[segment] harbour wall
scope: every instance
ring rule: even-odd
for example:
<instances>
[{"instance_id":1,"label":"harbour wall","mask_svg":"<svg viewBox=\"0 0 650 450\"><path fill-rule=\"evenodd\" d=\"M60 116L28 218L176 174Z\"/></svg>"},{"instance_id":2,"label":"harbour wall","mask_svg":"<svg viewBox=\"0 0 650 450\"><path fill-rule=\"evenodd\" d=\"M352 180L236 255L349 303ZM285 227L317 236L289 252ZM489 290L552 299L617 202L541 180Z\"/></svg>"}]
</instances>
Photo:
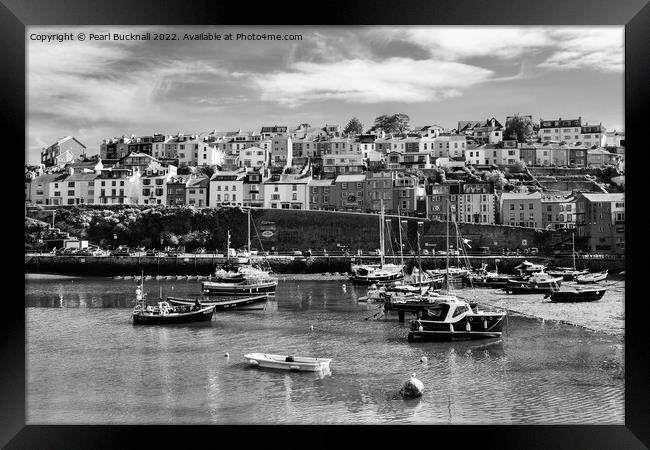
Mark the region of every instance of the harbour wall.
<instances>
[{"instance_id":1,"label":"harbour wall","mask_svg":"<svg viewBox=\"0 0 650 450\"><path fill-rule=\"evenodd\" d=\"M359 248L365 252L380 248L379 215L366 213L252 208L251 244L254 249L284 252L297 249L327 250L329 254L346 246L354 254ZM232 248L245 247L247 239L247 213L238 208L204 209L189 213L187 209L167 208L164 220L143 217L134 227L143 227L151 231L148 235L158 248L158 233L165 231L173 232L179 235L191 231L209 231L213 244L206 249L213 252L215 245L222 252L226 246L226 234L230 232ZM490 247L493 253L501 253L501 249L522 250L535 247L542 253L551 255L554 244L571 241L570 231L537 229L504 225L458 223L458 231L463 238L470 240L468 248ZM402 222L401 235L405 253L417 249L417 236L418 222L424 222L420 243L422 248L444 250L446 243L446 222L430 220L423 218L386 215L386 254L390 253L390 248L399 252L400 222ZM123 234L108 227L104 235L91 238L95 243L122 244L137 246L141 242L129 242ZM46 221L48 212L32 210L29 215ZM454 223L450 225L450 246L457 247ZM97 206L89 209L103 209ZM118 240L113 241L114 233ZM82 240L89 238L81 235Z\"/></svg>"},{"instance_id":2,"label":"harbour wall","mask_svg":"<svg viewBox=\"0 0 650 450\"><path fill-rule=\"evenodd\" d=\"M25 273L48 273L69 275L94 276L137 275L142 273L153 276L162 275L211 275L226 259L222 257L191 255L184 257L145 257L113 256L91 257L40 255L25 255ZM270 256L265 258L253 258L253 263L262 263L271 267L274 272L280 274L325 273L348 273L351 263L379 263L378 257L319 256L315 257ZM478 268L484 263L488 265L488 269L494 269L497 262L499 272L512 273L515 267L525 260L537 263L543 263L552 266L572 266L572 258L558 258L490 255L469 257L469 261L472 266ZM576 258L576 266L580 268L587 267L594 271L609 269L612 275L624 270L624 259L586 259ZM446 259L442 256L422 256L423 269L445 268ZM406 266L411 267L417 263L413 257L404 258ZM399 262L399 258L387 258L387 262ZM457 261L455 257L450 257L450 264L456 265Z\"/></svg>"}]
</instances>

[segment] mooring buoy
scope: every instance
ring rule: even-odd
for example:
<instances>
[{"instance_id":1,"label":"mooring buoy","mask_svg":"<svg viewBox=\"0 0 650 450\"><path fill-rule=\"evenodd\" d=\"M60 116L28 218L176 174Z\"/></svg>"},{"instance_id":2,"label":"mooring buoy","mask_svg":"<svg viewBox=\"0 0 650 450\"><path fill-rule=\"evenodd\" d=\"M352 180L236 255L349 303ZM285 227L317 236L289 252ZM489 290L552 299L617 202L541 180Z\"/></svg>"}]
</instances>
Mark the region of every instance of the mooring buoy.
<instances>
[{"instance_id":1,"label":"mooring buoy","mask_svg":"<svg viewBox=\"0 0 650 450\"><path fill-rule=\"evenodd\" d=\"M414 397L421 396L423 392L424 388L423 384L420 380L416 378L416 374L414 372L410 379L405 382L400 392L401 392L404 397Z\"/></svg>"}]
</instances>

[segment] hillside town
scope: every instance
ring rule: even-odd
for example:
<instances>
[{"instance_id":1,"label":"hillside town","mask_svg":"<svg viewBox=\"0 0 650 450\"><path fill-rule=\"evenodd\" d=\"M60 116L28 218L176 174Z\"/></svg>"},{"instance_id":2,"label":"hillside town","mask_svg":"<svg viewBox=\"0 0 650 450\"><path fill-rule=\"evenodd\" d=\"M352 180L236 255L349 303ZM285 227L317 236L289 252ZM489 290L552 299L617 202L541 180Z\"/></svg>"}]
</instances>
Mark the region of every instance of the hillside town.
<instances>
[{"instance_id":1,"label":"hillside town","mask_svg":"<svg viewBox=\"0 0 650 450\"><path fill-rule=\"evenodd\" d=\"M582 118L533 121L532 116L513 115L502 121L494 117L483 120L458 121L457 127L449 130L437 125L411 126L405 113L378 117L368 130L355 117L343 128L339 125L264 126L258 131L218 131L104 138L96 153L74 136L66 136L41 151L40 164L25 166L25 202L30 207L62 207L78 205L157 205L200 208L241 207L379 213L382 207L387 214L422 217L433 220L490 225L499 224L548 230L575 229L577 235L589 241L589 251L622 254L625 248L625 203L624 198L625 132L607 130L603 125L584 122Z\"/></svg>"}]
</instances>

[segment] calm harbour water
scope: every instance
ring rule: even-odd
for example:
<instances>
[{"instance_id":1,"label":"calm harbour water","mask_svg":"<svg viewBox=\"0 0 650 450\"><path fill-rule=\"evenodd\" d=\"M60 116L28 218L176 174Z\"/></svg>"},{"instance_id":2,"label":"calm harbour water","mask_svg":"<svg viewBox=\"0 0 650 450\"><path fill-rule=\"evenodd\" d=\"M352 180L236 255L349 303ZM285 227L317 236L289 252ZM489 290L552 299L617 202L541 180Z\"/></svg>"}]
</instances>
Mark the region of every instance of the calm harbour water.
<instances>
[{"instance_id":1,"label":"calm harbour water","mask_svg":"<svg viewBox=\"0 0 650 450\"><path fill-rule=\"evenodd\" d=\"M280 281L275 299L266 303L263 310L217 312L210 323L168 326L134 326L131 321L135 281L102 278L26 277L27 424L318 424L323 423L520 424L624 424L624 338L552 321L545 321L509 314L506 332L501 339L455 342L407 343L408 320L400 324L395 314L379 320L363 320L377 312L381 305L358 303L356 298L365 295L365 288L340 281ZM334 358L328 374L288 372L251 368L242 356L250 351ZM144 281L150 300L158 297L160 286L164 295L191 296L200 291L200 281ZM426 390L420 399L404 400L398 390L413 371L424 384ZM425 365L419 361L422 356L429 358Z\"/></svg>"}]
</instances>

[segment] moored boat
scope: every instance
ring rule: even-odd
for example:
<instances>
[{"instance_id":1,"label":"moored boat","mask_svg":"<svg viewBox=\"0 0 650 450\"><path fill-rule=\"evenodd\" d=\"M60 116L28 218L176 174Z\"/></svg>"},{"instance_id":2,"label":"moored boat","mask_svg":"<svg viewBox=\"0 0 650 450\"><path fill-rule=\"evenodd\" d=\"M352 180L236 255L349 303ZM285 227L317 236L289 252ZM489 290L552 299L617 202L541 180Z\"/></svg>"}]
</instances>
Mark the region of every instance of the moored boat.
<instances>
[{"instance_id":1,"label":"moored boat","mask_svg":"<svg viewBox=\"0 0 650 450\"><path fill-rule=\"evenodd\" d=\"M604 295L607 289L603 288L575 288L568 290L556 290L546 295L545 297L550 297L550 302L590 302L600 300Z\"/></svg>"},{"instance_id":2,"label":"moored boat","mask_svg":"<svg viewBox=\"0 0 650 450\"><path fill-rule=\"evenodd\" d=\"M540 272L544 272L547 266L543 264L537 264L525 260L514 268L519 271L523 275L528 275Z\"/></svg>"},{"instance_id":3,"label":"moored boat","mask_svg":"<svg viewBox=\"0 0 650 450\"><path fill-rule=\"evenodd\" d=\"M350 270L351 273L350 280L359 284L383 284L395 282L404 278L404 266L395 264L385 264L384 255L385 252L384 247L384 216L383 201L381 201L381 208L379 218L379 228L380 248L379 252L380 260L380 264L352 264Z\"/></svg>"},{"instance_id":4,"label":"moored boat","mask_svg":"<svg viewBox=\"0 0 650 450\"><path fill-rule=\"evenodd\" d=\"M271 280L259 281L246 281L239 283L228 283L207 281L201 282L202 292L206 295L234 296L245 295L252 295L264 293L268 293L274 295L278 284L278 280L272 279Z\"/></svg>"},{"instance_id":5,"label":"moored boat","mask_svg":"<svg viewBox=\"0 0 650 450\"><path fill-rule=\"evenodd\" d=\"M251 365L261 367L279 369L298 371L320 371L329 369L329 365L332 359L330 358L319 358L296 356L259 353L250 353L243 356L248 360Z\"/></svg>"},{"instance_id":6,"label":"moored boat","mask_svg":"<svg viewBox=\"0 0 650 450\"><path fill-rule=\"evenodd\" d=\"M198 300L191 305L183 306L173 306L169 303L165 301L159 301L156 306L146 305L146 294L143 289L143 277L136 289L136 303L132 315L134 325L140 324L151 325L177 324L210 321L214 312L214 306L202 306Z\"/></svg>"},{"instance_id":7,"label":"moored boat","mask_svg":"<svg viewBox=\"0 0 650 450\"><path fill-rule=\"evenodd\" d=\"M268 293L267 294L259 295L247 297L238 297L222 299L212 301L208 300L202 300L200 304L213 307L215 311L234 309L252 304L266 302L269 297ZM174 306L190 306L195 304L197 300L172 297L167 297L167 301Z\"/></svg>"},{"instance_id":8,"label":"moored boat","mask_svg":"<svg viewBox=\"0 0 650 450\"><path fill-rule=\"evenodd\" d=\"M526 280L508 280L507 285L502 288L504 291L515 294L524 294L545 293L550 292L560 287L562 281L562 277L551 277L548 273L542 272L534 273Z\"/></svg>"},{"instance_id":9,"label":"moored boat","mask_svg":"<svg viewBox=\"0 0 650 450\"><path fill-rule=\"evenodd\" d=\"M498 337L502 335L506 315L506 311L481 311L477 307L456 298L447 298L435 305L424 309L417 319L411 321L408 336L409 342L420 340L466 340Z\"/></svg>"},{"instance_id":10,"label":"moored boat","mask_svg":"<svg viewBox=\"0 0 650 450\"><path fill-rule=\"evenodd\" d=\"M608 269L600 272L592 273L588 273L577 276L576 280L578 284L587 284L596 283L603 280L607 279L608 275Z\"/></svg>"},{"instance_id":11,"label":"moored boat","mask_svg":"<svg viewBox=\"0 0 650 450\"><path fill-rule=\"evenodd\" d=\"M576 277L589 273L587 269L576 269L573 267L556 267L558 268L547 270L548 274L555 277L562 277L566 281L570 281L576 279Z\"/></svg>"}]
</instances>

